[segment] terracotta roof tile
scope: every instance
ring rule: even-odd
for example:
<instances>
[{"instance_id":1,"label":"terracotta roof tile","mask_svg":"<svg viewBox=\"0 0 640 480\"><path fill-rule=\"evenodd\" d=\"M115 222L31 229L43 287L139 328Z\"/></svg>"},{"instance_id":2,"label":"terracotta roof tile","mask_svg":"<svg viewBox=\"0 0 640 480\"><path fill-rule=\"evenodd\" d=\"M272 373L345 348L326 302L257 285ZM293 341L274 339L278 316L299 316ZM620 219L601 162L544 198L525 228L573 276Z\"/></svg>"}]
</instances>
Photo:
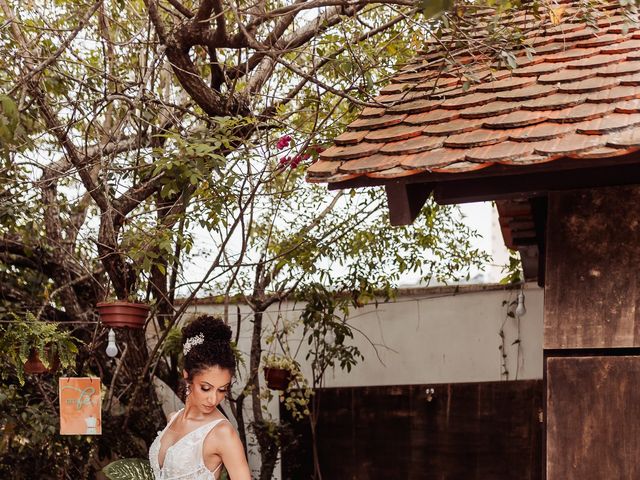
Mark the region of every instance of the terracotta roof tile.
<instances>
[{"instance_id":1,"label":"terracotta roof tile","mask_svg":"<svg viewBox=\"0 0 640 480\"><path fill-rule=\"evenodd\" d=\"M511 90L535 84L535 79L528 77L518 77L516 78L506 78L501 80L495 81L480 85L477 87L477 91L482 92L501 92L507 90Z\"/></svg>"},{"instance_id":2,"label":"terracotta roof tile","mask_svg":"<svg viewBox=\"0 0 640 480\"><path fill-rule=\"evenodd\" d=\"M519 107L516 102L496 101L485 105L483 105L472 107L459 111L459 116L462 118L471 119L484 118L507 113L517 110Z\"/></svg>"},{"instance_id":3,"label":"terracotta roof tile","mask_svg":"<svg viewBox=\"0 0 640 480\"><path fill-rule=\"evenodd\" d=\"M329 176L334 174L338 172L338 169L342 163L338 161L324 160L318 160L307 168L307 174L317 176Z\"/></svg>"},{"instance_id":4,"label":"terracotta roof tile","mask_svg":"<svg viewBox=\"0 0 640 480\"><path fill-rule=\"evenodd\" d=\"M546 35L549 36L560 34L565 35L572 32L583 30L587 27L585 24L576 24L560 23L560 24L548 27L541 31Z\"/></svg>"},{"instance_id":5,"label":"terracotta roof tile","mask_svg":"<svg viewBox=\"0 0 640 480\"><path fill-rule=\"evenodd\" d=\"M398 141L421 135L422 133L422 126L414 126L398 125L392 127L371 131L364 139L371 142L379 142Z\"/></svg>"},{"instance_id":6,"label":"terracotta roof tile","mask_svg":"<svg viewBox=\"0 0 640 480\"><path fill-rule=\"evenodd\" d=\"M434 135L438 136L455 134L472 131L478 129L482 124L481 120L462 119L458 118L449 122L440 123L427 126L423 128L423 133L427 135Z\"/></svg>"},{"instance_id":7,"label":"terracotta roof tile","mask_svg":"<svg viewBox=\"0 0 640 480\"><path fill-rule=\"evenodd\" d=\"M576 106L550 113L549 117L553 122L564 123L574 123L601 117L608 114L612 113L614 109L610 104L604 103L584 103Z\"/></svg>"},{"instance_id":8,"label":"terracotta roof tile","mask_svg":"<svg viewBox=\"0 0 640 480\"><path fill-rule=\"evenodd\" d=\"M559 85L559 91L567 93L585 93L599 91L612 88L619 85L620 81L616 78L604 77L596 77L577 81Z\"/></svg>"},{"instance_id":9,"label":"terracotta roof tile","mask_svg":"<svg viewBox=\"0 0 640 480\"><path fill-rule=\"evenodd\" d=\"M594 48L586 49L581 49L573 48L564 51L552 54L545 56L544 60L547 62L564 62L573 61L590 57L596 54L599 50Z\"/></svg>"},{"instance_id":10,"label":"terracotta roof tile","mask_svg":"<svg viewBox=\"0 0 640 480\"><path fill-rule=\"evenodd\" d=\"M406 115L384 115L380 117L371 117L358 119L347 126L348 129L358 129L379 128L392 126L401 123L406 117Z\"/></svg>"},{"instance_id":11,"label":"terracotta roof tile","mask_svg":"<svg viewBox=\"0 0 640 480\"><path fill-rule=\"evenodd\" d=\"M386 110L383 108L367 107L363 109L364 110L360 113L360 117L378 117L383 116Z\"/></svg>"},{"instance_id":12,"label":"terracotta roof tile","mask_svg":"<svg viewBox=\"0 0 640 480\"><path fill-rule=\"evenodd\" d=\"M365 175L373 184L425 172L450 173L470 172L497 164L515 168L539 164L570 156L577 159L613 158L640 149L640 25L634 13L629 21L617 2L595 2L594 21L590 26L572 0L557 0L564 10L557 25L546 13L536 20L530 13L519 11L497 17L494 9L483 11L475 5L464 5L464 12L483 12L462 27L467 38L478 38L494 28L517 28L523 39L523 48L514 49L516 68L506 69L503 61L488 57L485 51L474 51L451 36L425 39L425 50L398 71L375 99L381 106L365 108L359 117L307 170L308 181L333 183ZM442 54L447 49L460 63L454 64Z\"/></svg>"},{"instance_id":13,"label":"terracotta roof tile","mask_svg":"<svg viewBox=\"0 0 640 480\"><path fill-rule=\"evenodd\" d=\"M564 67L564 65L559 63L539 63L526 67L513 70L513 76L517 77L522 76L536 76L551 73L556 71Z\"/></svg>"},{"instance_id":14,"label":"terracotta roof tile","mask_svg":"<svg viewBox=\"0 0 640 480\"><path fill-rule=\"evenodd\" d=\"M569 82L591 78L596 76L597 72L595 70L585 69L562 69L549 74L542 75L538 77L538 82L544 84L551 84Z\"/></svg>"},{"instance_id":15,"label":"terracotta roof tile","mask_svg":"<svg viewBox=\"0 0 640 480\"><path fill-rule=\"evenodd\" d=\"M460 111L454 110L435 109L428 112L418 114L408 115L403 122L410 125L414 125L435 124L454 120L459 117Z\"/></svg>"},{"instance_id":16,"label":"terracotta roof tile","mask_svg":"<svg viewBox=\"0 0 640 480\"><path fill-rule=\"evenodd\" d=\"M534 153L534 147L532 142L520 142L504 141L490 148L478 147L467 150L466 154L466 158L468 161L479 162L494 162L514 159L520 157L530 155Z\"/></svg>"},{"instance_id":17,"label":"terracotta roof tile","mask_svg":"<svg viewBox=\"0 0 640 480\"><path fill-rule=\"evenodd\" d=\"M431 170L431 169L445 166L455 162L462 161L465 157L465 151L460 149L454 149L442 148L414 155L410 158L406 158L401 161L401 167L410 169Z\"/></svg>"},{"instance_id":18,"label":"terracotta roof tile","mask_svg":"<svg viewBox=\"0 0 640 480\"><path fill-rule=\"evenodd\" d=\"M334 146L324 151L320 154L320 158L326 160L344 160L353 159L374 154L381 148L380 144L362 142L358 144L349 146Z\"/></svg>"},{"instance_id":19,"label":"terracotta roof tile","mask_svg":"<svg viewBox=\"0 0 640 480\"><path fill-rule=\"evenodd\" d=\"M595 70L598 76L617 76L624 75L637 72L640 72L640 61L627 61L623 62L618 62L613 64L609 66L603 67Z\"/></svg>"},{"instance_id":20,"label":"terracotta roof tile","mask_svg":"<svg viewBox=\"0 0 640 480\"><path fill-rule=\"evenodd\" d=\"M640 84L640 73L632 73L634 74L625 75L616 77L620 82L621 85L628 86L639 86Z\"/></svg>"},{"instance_id":21,"label":"terracotta roof tile","mask_svg":"<svg viewBox=\"0 0 640 480\"><path fill-rule=\"evenodd\" d=\"M515 166L526 166L539 164L549 162L554 160L558 158L558 155L542 155L535 153L530 155L522 157L511 159L507 159L499 161L498 163L503 164Z\"/></svg>"},{"instance_id":22,"label":"terracotta roof tile","mask_svg":"<svg viewBox=\"0 0 640 480\"><path fill-rule=\"evenodd\" d=\"M620 35L614 34L605 34L602 35L579 41L576 43L576 47L580 48L584 48L604 46L622 42Z\"/></svg>"},{"instance_id":23,"label":"terracotta roof tile","mask_svg":"<svg viewBox=\"0 0 640 480\"><path fill-rule=\"evenodd\" d=\"M604 47L600 50L604 54L608 54L621 53L633 51L640 49L640 39L634 39L623 42Z\"/></svg>"},{"instance_id":24,"label":"terracotta roof tile","mask_svg":"<svg viewBox=\"0 0 640 480\"><path fill-rule=\"evenodd\" d=\"M606 145L612 147L619 147L623 148L632 147L640 147L640 130L634 128L633 130L622 132L616 135L609 137L607 141Z\"/></svg>"},{"instance_id":25,"label":"terracotta roof tile","mask_svg":"<svg viewBox=\"0 0 640 480\"><path fill-rule=\"evenodd\" d=\"M470 148L479 146L490 145L502 142L508 138L507 134L501 131L483 129L479 129L471 132L449 136L444 142L444 146L452 148Z\"/></svg>"},{"instance_id":26,"label":"terracotta roof tile","mask_svg":"<svg viewBox=\"0 0 640 480\"><path fill-rule=\"evenodd\" d=\"M510 140L519 141L527 142L549 140L565 134L575 132L576 124L565 124L543 123L540 124L529 126L519 129L510 132Z\"/></svg>"},{"instance_id":27,"label":"terracotta roof tile","mask_svg":"<svg viewBox=\"0 0 640 480\"><path fill-rule=\"evenodd\" d=\"M605 145L606 139L600 136L594 136L575 134L568 134L545 142L541 142L535 147L535 152L544 155L558 154L565 155L589 150L595 147L600 147Z\"/></svg>"},{"instance_id":28,"label":"terracotta roof tile","mask_svg":"<svg viewBox=\"0 0 640 480\"><path fill-rule=\"evenodd\" d=\"M336 174L328 176L322 176L318 177L310 175L306 176L306 181L313 183L337 183L347 181L358 177L360 174L346 174L338 172Z\"/></svg>"},{"instance_id":29,"label":"terracotta roof tile","mask_svg":"<svg viewBox=\"0 0 640 480\"><path fill-rule=\"evenodd\" d=\"M415 91L413 90L409 90L402 93L384 95L380 95L374 98L375 102L393 104L397 102L404 102L424 98L428 96L426 92Z\"/></svg>"},{"instance_id":30,"label":"terracotta roof tile","mask_svg":"<svg viewBox=\"0 0 640 480\"><path fill-rule=\"evenodd\" d=\"M379 154L376 154L343 163L338 170L344 173L363 173L380 170L388 169L397 166L399 163L399 157Z\"/></svg>"},{"instance_id":31,"label":"terracotta roof tile","mask_svg":"<svg viewBox=\"0 0 640 480\"><path fill-rule=\"evenodd\" d=\"M591 27L587 27L571 32L566 32L558 34L556 37L568 43L574 42L591 38L597 35L598 31Z\"/></svg>"},{"instance_id":32,"label":"terracotta roof tile","mask_svg":"<svg viewBox=\"0 0 640 480\"><path fill-rule=\"evenodd\" d=\"M584 123L575 131L578 133L592 135L601 135L612 132L625 129L625 128L640 124L640 114L611 113L604 117L598 118Z\"/></svg>"},{"instance_id":33,"label":"terracotta roof tile","mask_svg":"<svg viewBox=\"0 0 640 480\"><path fill-rule=\"evenodd\" d=\"M622 85L609 89L587 94L587 101L597 103L604 102L611 103L609 102L629 100L640 97L640 88Z\"/></svg>"},{"instance_id":34,"label":"terracotta roof tile","mask_svg":"<svg viewBox=\"0 0 640 480\"><path fill-rule=\"evenodd\" d=\"M431 169L435 172L440 173L461 173L479 170L488 167L492 165L492 162L488 162L484 163L464 161L459 161L461 162L456 162L444 167L438 167Z\"/></svg>"},{"instance_id":35,"label":"terracotta roof tile","mask_svg":"<svg viewBox=\"0 0 640 480\"><path fill-rule=\"evenodd\" d=\"M549 110L562 109L578 105L586 101L586 95L558 94L554 94L547 97L543 97L522 103L521 108L528 110Z\"/></svg>"},{"instance_id":36,"label":"terracotta roof tile","mask_svg":"<svg viewBox=\"0 0 640 480\"><path fill-rule=\"evenodd\" d=\"M483 92L481 93L474 93L456 98L446 100L442 103L441 108L450 109L459 109L471 107L473 106L486 104L496 99L496 93Z\"/></svg>"},{"instance_id":37,"label":"terracotta roof tile","mask_svg":"<svg viewBox=\"0 0 640 480\"><path fill-rule=\"evenodd\" d=\"M456 77L452 78L440 77L435 78L417 84L415 89L421 91L428 91L426 92L434 91L438 88L448 87L455 86L461 83L460 78Z\"/></svg>"},{"instance_id":38,"label":"terracotta roof tile","mask_svg":"<svg viewBox=\"0 0 640 480\"><path fill-rule=\"evenodd\" d=\"M615 104L615 111L619 113L635 113L640 112L640 98L631 100L619 102Z\"/></svg>"},{"instance_id":39,"label":"terracotta roof tile","mask_svg":"<svg viewBox=\"0 0 640 480\"><path fill-rule=\"evenodd\" d=\"M410 85L405 83L400 83L396 84L390 84L382 88L380 91L381 94L394 93L400 93L404 91L409 88L410 88Z\"/></svg>"},{"instance_id":40,"label":"terracotta roof tile","mask_svg":"<svg viewBox=\"0 0 640 480\"><path fill-rule=\"evenodd\" d=\"M596 67L600 67L617 63L624 61L627 57L621 54L622 55L595 55L591 57L581 59L570 62L566 64L566 68L571 69L588 69Z\"/></svg>"},{"instance_id":41,"label":"terracotta roof tile","mask_svg":"<svg viewBox=\"0 0 640 480\"><path fill-rule=\"evenodd\" d=\"M363 130L361 131L348 131L335 138L334 141L337 145L342 146L347 145L356 144L363 140L369 132L368 130Z\"/></svg>"},{"instance_id":42,"label":"terracotta roof tile","mask_svg":"<svg viewBox=\"0 0 640 480\"><path fill-rule=\"evenodd\" d=\"M426 136L422 135L405 140L385 144L380 150L380 153L384 153L393 154L398 153L411 154L434 149L439 148L443 146L444 137Z\"/></svg>"},{"instance_id":43,"label":"terracotta roof tile","mask_svg":"<svg viewBox=\"0 0 640 480\"><path fill-rule=\"evenodd\" d=\"M548 119L548 115L543 112L539 112L522 110L518 110L514 112L487 119L483 125L485 128L500 129L508 129L527 126L540 123L545 121Z\"/></svg>"},{"instance_id":44,"label":"terracotta roof tile","mask_svg":"<svg viewBox=\"0 0 640 480\"><path fill-rule=\"evenodd\" d=\"M423 170L417 169L411 170L396 166L392 168L378 171L367 172L365 175L371 178L384 179L388 179L399 178L413 175L421 172Z\"/></svg>"},{"instance_id":45,"label":"terracotta roof tile","mask_svg":"<svg viewBox=\"0 0 640 480\"><path fill-rule=\"evenodd\" d=\"M393 106L388 109L388 112L394 114L411 114L427 112L431 110L435 109L440 106L444 102L440 100L420 99L405 103L401 103Z\"/></svg>"},{"instance_id":46,"label":"terracotta roof tile","mask_svg":"<svg viewBox=\"0 0 640 480\"><path fill-rule=\"evenodd\" d=\"M614 15L612 16L602 16L597 19L596 24L599 28L605 28L612 25L628 24L629 28L634 24L629 22L629 18L625 15Z\"/></svg>"},{"instance_id":47,"label":"terracotta roof tile","mask_svg":"<svg viewBox=\"0 0 640 480\"><path fill-rule=\"evenodd\" d=\"M628 154L635 150L635 148L630 148L626 149L622 148L614 148L605 146L592 149L585 152L581 152L578 154L572 154L566 155L569 157L585 159L592 159L607 158L619 156Z\"/></svg>"}]
</instances>

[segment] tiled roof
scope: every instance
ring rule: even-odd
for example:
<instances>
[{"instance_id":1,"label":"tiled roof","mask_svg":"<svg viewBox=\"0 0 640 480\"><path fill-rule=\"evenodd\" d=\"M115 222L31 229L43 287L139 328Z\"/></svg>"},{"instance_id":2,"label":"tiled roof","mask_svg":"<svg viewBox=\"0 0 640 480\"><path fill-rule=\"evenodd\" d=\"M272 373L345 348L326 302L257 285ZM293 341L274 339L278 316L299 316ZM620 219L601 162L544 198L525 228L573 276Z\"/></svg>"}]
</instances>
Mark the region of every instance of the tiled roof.
<instances>
[{"instance_id":1,"label":"tiled roof","mask_svg":"<svg viewBox=\"0 0 640 480\"><path fill-rule=\"evenodd\" d=\"M428 39L426 50L397 73L376 99L382 106L365 108L360 115L308 169L307 178L310 182L337 183L361 177L371 184L428 172L445 173L469 172L500 164L515 168L545 163L564 157L583 160L614 157L640 149L640 25L636 17L622 10L617 1L613 3L599 2L590 25L572 4L565 5L559 14L537 18L525 11L518 11L501 20L502 24L518 26L524 34L526 48L514 51L516 68L500 66L479 51L477 55L467 47L456 55L461 65L452 70L445 67L442 45L455 43L452 38ZM492 9L470 11L473 34L485 27L495 13ZM478 81L467 83L472 76Z\"/></svg>"}]
</instances>

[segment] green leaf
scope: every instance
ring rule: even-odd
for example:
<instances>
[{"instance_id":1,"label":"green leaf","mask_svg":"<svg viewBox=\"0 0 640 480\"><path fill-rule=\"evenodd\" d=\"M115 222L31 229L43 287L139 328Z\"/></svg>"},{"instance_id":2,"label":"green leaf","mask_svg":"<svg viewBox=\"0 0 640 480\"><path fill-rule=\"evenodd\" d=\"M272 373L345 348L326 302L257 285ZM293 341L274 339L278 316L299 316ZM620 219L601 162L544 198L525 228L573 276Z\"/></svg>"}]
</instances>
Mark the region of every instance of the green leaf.
<instances>
[{"instance_id":1,"label":"green leaf","mask_svg":"<svg viewBox=\"0 0 640 480\"><path fill-rule=\"evenodd\" d=\"M115 461L106 466L102 471L109 480L155 480L148 460L136 458L130 458Z\"/></svg>"},{"instance_id":2,"label":"green leaf","mask_svg":"<svg viewBox=\"0 0 640 480\"><path fill-rule=\"evenodd\" d=\"M451 8L451 0L422 0L422 12L426 18L430 18L434 17Z\"/></svg>"}]
</instances>

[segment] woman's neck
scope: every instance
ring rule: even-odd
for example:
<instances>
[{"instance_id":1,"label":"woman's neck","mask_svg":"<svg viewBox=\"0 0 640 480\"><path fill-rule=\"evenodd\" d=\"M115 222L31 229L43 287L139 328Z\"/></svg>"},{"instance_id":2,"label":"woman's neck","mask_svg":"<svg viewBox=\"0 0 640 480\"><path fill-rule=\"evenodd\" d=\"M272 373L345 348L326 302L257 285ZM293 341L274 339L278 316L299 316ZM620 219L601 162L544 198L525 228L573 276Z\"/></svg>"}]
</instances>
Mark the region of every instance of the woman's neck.
<instances>
[{"instance_id":1,"label":"woman's neck","mask_svg":"<svg viewBox=\"0 0 640 480\"><path fill-rule=\"evenodd\" d=\"M183 419L189 421L200 422L206 420L213 420L217 416L218 410L217 408L213 410L213 412L206 414L200 411L197 407L193 405L188 396L185 402L183 413Z\"/></svg>"}]
</instances>

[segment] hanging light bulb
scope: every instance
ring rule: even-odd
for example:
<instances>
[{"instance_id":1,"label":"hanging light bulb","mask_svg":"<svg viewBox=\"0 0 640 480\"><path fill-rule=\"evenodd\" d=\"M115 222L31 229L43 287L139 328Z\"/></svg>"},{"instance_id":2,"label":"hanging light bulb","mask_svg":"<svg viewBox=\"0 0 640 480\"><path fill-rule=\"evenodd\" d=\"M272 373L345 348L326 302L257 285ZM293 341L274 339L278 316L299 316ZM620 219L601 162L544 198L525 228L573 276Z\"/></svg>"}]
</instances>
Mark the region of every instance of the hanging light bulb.
<instances>
[{"instance_id":1,"label":"hanging light bulb","mask_svg":"<svg viewBox=\"0 0 640 480\"><path fill-rule=\"evenodd\" d=\"M524 293L522 290L518 293L517 300L517 306L515 310L515 314L517 317L521 317L525 315L526 314L525 299Z\"/></svg>"},{"instance_id":2,"label":"hanging light bulb","mask_svg":"<svg viewBox=\"0 0 640 480\"><path fill-rule=\"evenodd\" d=\"M325 341L327 345L334 346L335 344L336 338L335 334L333 330L328 330L325 335Z\"/></svg>"},{"instance_id":3,"label":"hanging light bulb","mask_svg":"<svg viewBox=\"0 0 640 480\"><path fill-rule=\"evenodd\" d=\"M106 350L106 354L110 357L115 357L118 353L118 349L116 343L116 337L114 329L110 329L108 335L108 344Z\"/></svg>"}]
</instances>

